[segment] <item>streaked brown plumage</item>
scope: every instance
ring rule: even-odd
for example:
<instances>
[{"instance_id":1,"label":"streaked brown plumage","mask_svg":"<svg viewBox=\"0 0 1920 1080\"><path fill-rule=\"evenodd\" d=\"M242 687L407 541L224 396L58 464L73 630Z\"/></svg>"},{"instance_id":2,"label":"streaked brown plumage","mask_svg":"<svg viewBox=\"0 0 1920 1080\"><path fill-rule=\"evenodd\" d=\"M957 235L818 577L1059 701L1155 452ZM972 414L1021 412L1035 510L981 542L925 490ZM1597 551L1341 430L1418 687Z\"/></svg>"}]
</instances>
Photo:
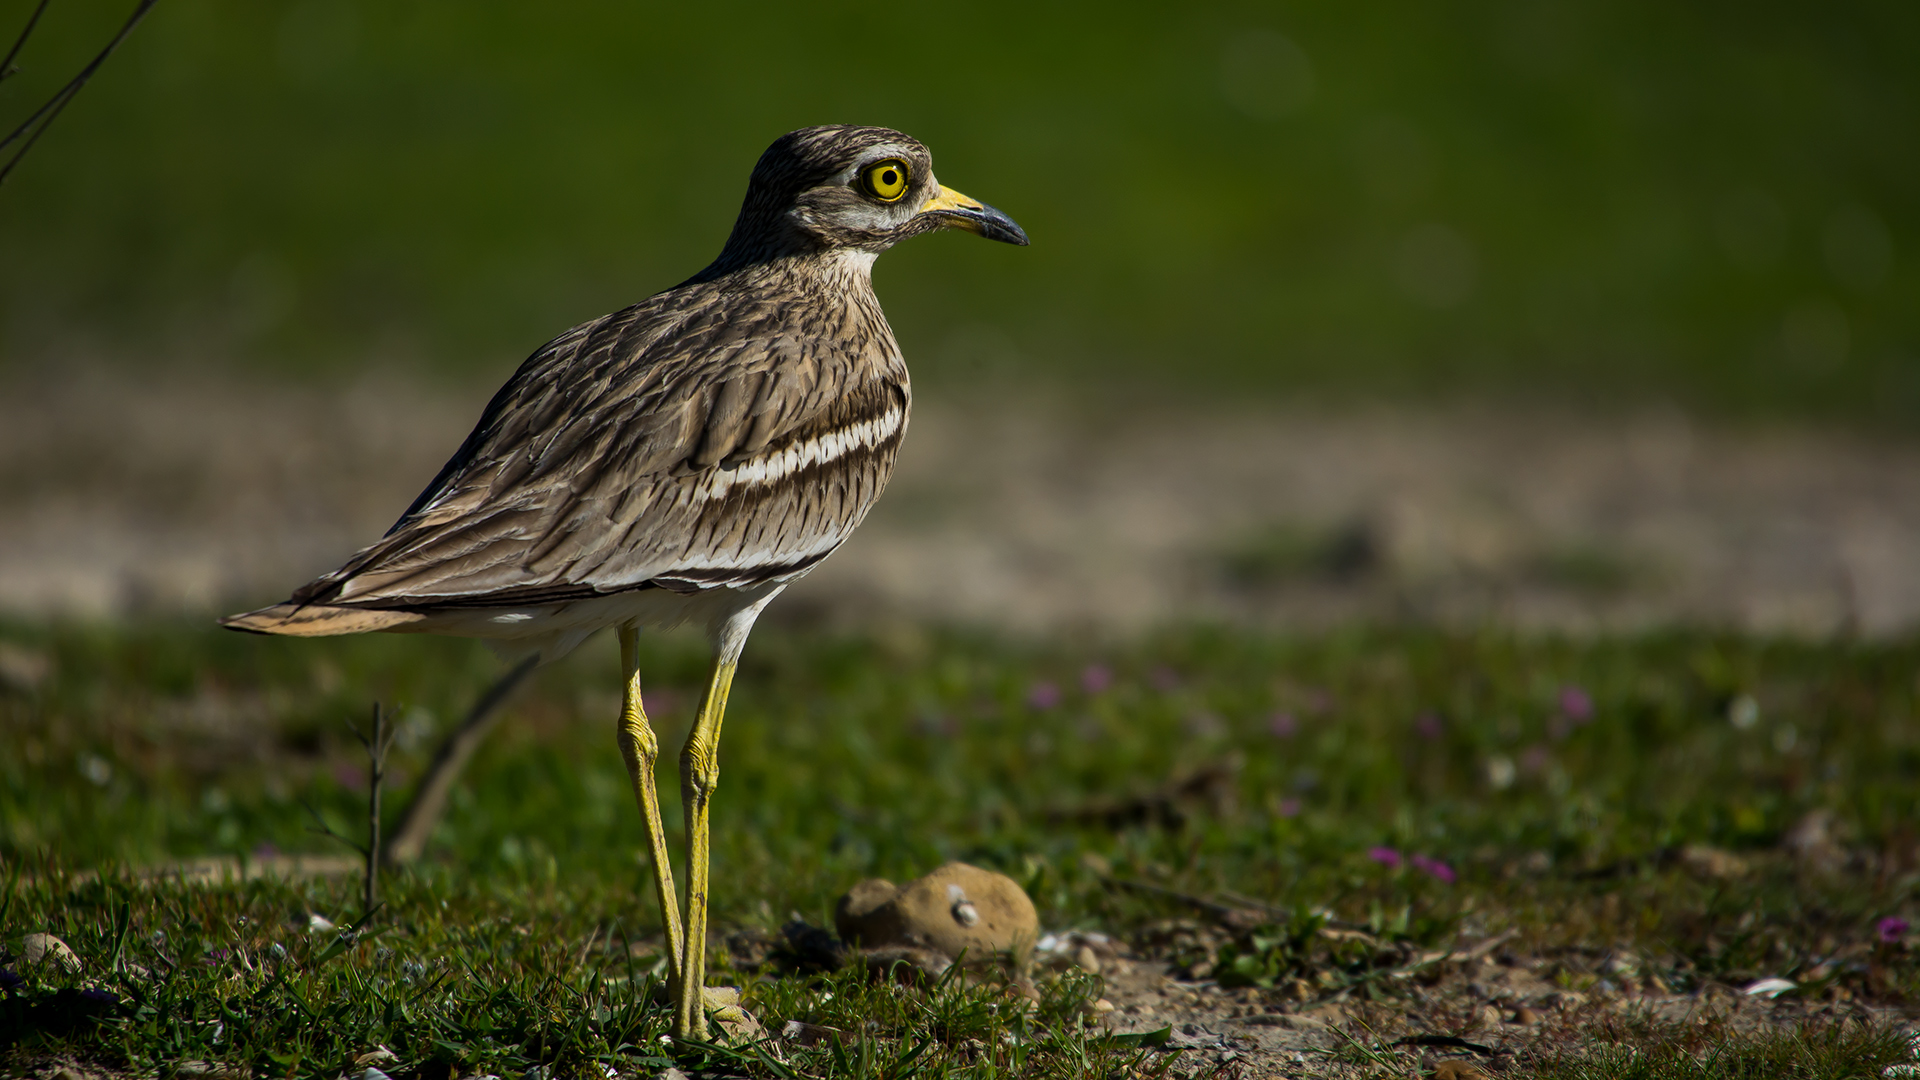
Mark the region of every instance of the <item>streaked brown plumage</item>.
<instances>
[{"instance_id":1,"label":"streaked brown plumage","mask_svg":"<svg viewBox=\"0 0 1920 1080\"><path fill-rule=\"evenodd\" d=\"M669 937L679 937L651 776L654 745L639 704L631 636L636 628L694 619L706 624L716 643L716 673L681 764L694 850L685 942L705 941L705 805L716 778L713 756L732 668L759 609L841 544L875 503L889 476L911 410L908 373L871 286L871 261L901 239L950 226L1019 245L1027 238L1005 215L937 184L925 146L888 128L833 126L798 130L774 142L754 169L742 212L718 260L684 284L561 335L534 354L495 396L462 446L385 537L277 605L222 620L235 629L302 637L379 630L450 633L489 638L554 659L600 628L619 626L629 679L621 736L649 832ZM675 944L676 1032L695 1036L705 1027L700 995L703 949Z\"/></svg>"}]
</instances>

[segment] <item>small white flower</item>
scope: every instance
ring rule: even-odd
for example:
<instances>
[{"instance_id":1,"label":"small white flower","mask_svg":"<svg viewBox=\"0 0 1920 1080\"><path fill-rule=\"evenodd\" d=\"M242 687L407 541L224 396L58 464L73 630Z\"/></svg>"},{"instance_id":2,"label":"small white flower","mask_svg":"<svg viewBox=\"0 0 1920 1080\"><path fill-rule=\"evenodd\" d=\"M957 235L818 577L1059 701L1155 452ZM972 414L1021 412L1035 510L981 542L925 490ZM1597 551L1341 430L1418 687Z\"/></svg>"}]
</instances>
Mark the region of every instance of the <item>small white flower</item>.
<instances>
[{"instance_id":1,"label":"small white flower","mask_svg":"<svg viewBox=\"0 0 1920 1080\"><path fill-rule=\"evenodd\" d=\"M1504 755L1494 755L1485 762L1485 770L1488 783L1494 790L1504 790L1512 786L1517 776L1517 769L1512 759Z\"/></svg>"}]
</instances>

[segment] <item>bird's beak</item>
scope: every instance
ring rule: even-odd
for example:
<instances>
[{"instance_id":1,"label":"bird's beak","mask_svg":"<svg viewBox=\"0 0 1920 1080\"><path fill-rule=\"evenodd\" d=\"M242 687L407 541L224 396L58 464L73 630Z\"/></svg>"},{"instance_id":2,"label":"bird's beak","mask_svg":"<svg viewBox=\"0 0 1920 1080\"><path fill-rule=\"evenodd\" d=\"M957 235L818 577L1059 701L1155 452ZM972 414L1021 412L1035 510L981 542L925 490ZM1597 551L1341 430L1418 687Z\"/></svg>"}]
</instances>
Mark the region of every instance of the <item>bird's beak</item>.
<instances>
[{"instance_id":1,"label":"bird's beak","mask_svg":"<svg viewBox=\"0 0 1920 1080\"><path fill-rule=\"evenodd\" d=\"M992 207L942 185L935 196L921 208L921 215L935 215L948 218L947 227L959 228L989 239L1025 247L1029 242L1027 235L1010 217Z\"/></svg>"}]
</instances>

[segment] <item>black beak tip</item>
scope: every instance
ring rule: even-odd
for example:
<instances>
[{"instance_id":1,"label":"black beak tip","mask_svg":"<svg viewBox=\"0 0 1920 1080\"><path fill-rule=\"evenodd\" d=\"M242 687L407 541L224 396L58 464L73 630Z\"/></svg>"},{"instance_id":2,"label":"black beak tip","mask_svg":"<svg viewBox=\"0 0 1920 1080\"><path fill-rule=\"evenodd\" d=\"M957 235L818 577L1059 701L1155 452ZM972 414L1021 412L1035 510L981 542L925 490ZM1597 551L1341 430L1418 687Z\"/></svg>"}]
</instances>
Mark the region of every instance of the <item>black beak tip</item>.
<instances>
[{"instance_id":1,"label":"black beak tip","mask_svg":"<svg viewBox=\"0 0 1920 1080\"><path fill-rule=\"evenodd\" d=\"M992 207L983 204L980 221L982 226L981 235L985 238L1018 246L1028 246L1030 242L1028 236L1020 226L1004 213Z\"/></svg>"}]
</instances>

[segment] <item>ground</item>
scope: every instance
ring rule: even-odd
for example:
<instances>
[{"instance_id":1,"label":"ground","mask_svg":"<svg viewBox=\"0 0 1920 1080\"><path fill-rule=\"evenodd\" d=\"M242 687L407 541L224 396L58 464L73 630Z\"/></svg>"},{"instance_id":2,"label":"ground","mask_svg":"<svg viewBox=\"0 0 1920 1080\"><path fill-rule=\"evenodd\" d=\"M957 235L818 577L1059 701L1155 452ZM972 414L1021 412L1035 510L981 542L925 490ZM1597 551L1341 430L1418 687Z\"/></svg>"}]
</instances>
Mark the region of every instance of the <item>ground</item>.
<instances>
[{"instance_id":1,"label":"ground","mask_svg":"<svg viewBox=\"0 0 1920 1080\"><path fill-rule=\"evenodd\" d=\"M208 617L274 599L383 529L462 434L484 395L401 383L304 390L182 380L146 385L79 375L0 394L0 683L0 856L5 862L0 1052L14 1071L149 1074L176 1068L332 1078L374 1065L396 1076L697 1072L766 1075L1411 1075L1469 1058L1490 1075L1899 1075L1920 996L1920 826L1920 450L1884 437L1701 424L1668 409L1602 416L1523 407L1189 407L1180 403L924 392L896 485L858 537L776 607L750 645L728 718L716 819L715 970L742 987L771 1039L662 1056L658 924L612 726L619 691L611 643L598 640L532 679L468 772L421 863L388 871L370 919L347 840L364 833L369 770L348 728L381 702L400 733L387 789L388 826L435 744L502 669L472 643L397 638L289 643L222 633ZM830 925L834 897L868 875L904 880L955 857L1012 875L1034 898L1053 949L932 987L899 984L792 944L784 927ZM697 641L646 639L647 708L669 749L683 737L704 672ZM76 966L28 961L27 934L67 942ZM676 831L671 751L660 776Z\"/></svg>"},{"instance_id":2,"label":"ground","mask_svg":"<svg viewBox=\"0 0 1920 1080\"><path fill-rule=\"evenodd\" d=\"M716 815L716 976L741 986L773 1042L692 1048L676 1066L713 1075L1416 1075L1455 1055L1494 1075L1871 1075L1906 1062L1920 979L1913 930L1920 850L1920 640L1803 641L1697 631L1571 639L1493 631L1358 628L1292 635L1196 628L1115 643L1028 640L970 632L864 635L772 626L754 639L728 718ZM356 872L188 881L150 870L195 855L258 871L307 852L339 858L365 821L366 761L348 731L378 696L401 724L389 816L433 741L499 668L471 643L417 639L266 641L165 621L108 625L15 623L3 628L13 674L0 704L0 852L7 858L5 1054L13 1069L149 1074L195 1060L254 1075L340 1076L375 1060L394 1077L664 1070L656 916L612 728L618 672L605 642L537 675L474 764L423 862L382 876L381 906L357 936L341 933L364 917ZM954 857L1009 873L1031 894L1056 947L1036 954L1032 981L993 971L927 988L826 966L783 934L794 921L827 927L835 896L861 877L906 879ZM685 732L702 657L697 642L652 638L643 657L652 715L669 747ZM23 936L60 937L78 966L26 962ZM1772 1001L1744 991L1767 978L1793 984Z\"/></svg>"}]
</instances>

